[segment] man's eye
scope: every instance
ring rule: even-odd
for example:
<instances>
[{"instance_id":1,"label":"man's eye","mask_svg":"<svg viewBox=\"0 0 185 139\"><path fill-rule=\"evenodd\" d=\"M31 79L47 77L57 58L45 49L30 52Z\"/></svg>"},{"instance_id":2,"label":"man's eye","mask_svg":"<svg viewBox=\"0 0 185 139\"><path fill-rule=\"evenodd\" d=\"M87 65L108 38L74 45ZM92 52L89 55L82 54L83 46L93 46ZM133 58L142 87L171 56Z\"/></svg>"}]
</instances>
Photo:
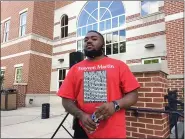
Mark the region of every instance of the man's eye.
<instances>
[{"instance_id":1,"label":"man's eye","mask_svg":"<svg viewBox=\"0 0 185 139\"><path fill-rule=\"evenodd\" d=\"M89 40L84 40L84 42L87 42Z\"/></svg>"}]
</instances>

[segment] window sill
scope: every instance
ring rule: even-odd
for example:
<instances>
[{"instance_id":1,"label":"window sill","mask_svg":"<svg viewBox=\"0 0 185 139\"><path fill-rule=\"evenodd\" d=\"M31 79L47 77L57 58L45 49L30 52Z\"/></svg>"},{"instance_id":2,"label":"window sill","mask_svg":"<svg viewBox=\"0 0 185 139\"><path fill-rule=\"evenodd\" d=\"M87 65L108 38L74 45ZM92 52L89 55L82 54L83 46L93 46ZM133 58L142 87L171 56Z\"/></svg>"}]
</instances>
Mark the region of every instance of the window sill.
<instances>
[{"instance_id":1,"label":"window sill","mask_svg":"<svg viewBox=\"0 0 185 139\"><path fill-rule=\"evenodd\" d=\"M27 83L13 83L13 85L27 85Z\"/></svg>"},{"instance_id":2,"label":"window sill","mask_svg":"<svg viewBox=\"0 0 185 139\"><path fill-rule=\"evenodd\" d=\"M157 12L143 16L141 14L140 16L130 20L127 20L126 23L132 22L140 19L144 19L150 17L161 14L165 13L163 12L159 11Z\"/></svg>"},{"instance_id":3,"label":"window sill","mask_svg":"<svg viewBox=\"0 0 185 139\"><path fill-rule=\"evenodd\" d=\"M31 34L26 34L23 36L19 36L16 38L14 38L5 42L2 42L1 45L3 45L9 43L10 43L19 39L29 36Z\"/></svg>"},{"instance_id":4,"label":"window sill","mask_svg":"<svg viewBox=\"0 0 185 139\"><path fill-rule=\"evenodd\" d=\"M76 37L76 35L74 36L75 35L70 35L68 36L63 38L59 37L58 39L54 40L54 42L61 41L74 37Z\"/></svg>"},{"instance_id":5,"label":"window sill","mask_svg":"<svg viewBox=\"0 0 185 139\"><path fill-rule=\"evenodd\" d=\"M141 14L139 18L141 19L146 18L157 15L164 13L160 11L153 13L143 16Z\"/></svg>"}]
</instances>

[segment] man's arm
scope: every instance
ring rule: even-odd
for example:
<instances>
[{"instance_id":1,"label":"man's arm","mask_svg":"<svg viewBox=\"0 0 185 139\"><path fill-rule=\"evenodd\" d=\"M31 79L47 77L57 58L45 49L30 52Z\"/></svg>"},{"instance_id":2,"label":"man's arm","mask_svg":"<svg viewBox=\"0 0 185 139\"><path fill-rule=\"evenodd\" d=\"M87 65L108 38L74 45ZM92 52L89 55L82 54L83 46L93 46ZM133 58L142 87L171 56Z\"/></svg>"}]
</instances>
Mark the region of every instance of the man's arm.
<instances>
[{"instance_id":1,"label":"man's arm","mask_svg":"<svg viewBox=\"0 0 185 139\"><path fill-rule=\"evenodd\" d=\"M66 110L67 111L72 115L77 118L80 119L83 114L83 111L78 108L73 100L65 98L62 98L62 104L63 106Z\"/></svg>"},{"instance_id":2,"label":"man's arm","mask_svg":"<svg viewBox=\"0 0 185 139\"><path fill-rule=\"evenodd\" d=\"M96 123L92 121L92 120L89 114L84 113L83 111L78 108L73 100L65 98L62 98L62 103L65 109L71 114L75 117L79 119L82 123L84 126L84 127L87 132L95 131L96 127Z\"/></svg>"},{"instance_id":3,"label":"man's arm","mask_svg":"<svg viewBox=\"0 0 185 139\"><path fill-rule=\"evenodd\" d=\"M133 90L135 91L132 91L128 93L122 98L118 100L115 100L119 105L121 109L126 109L133 105L137 102L138 97L138 93L137 90ZM114 107L114 103L112 102L108 102L110 103L105 103L99 107L97 109L96 114L97 118L101 119L99 120L104 120L111 116L116 112Z\"/></svg>"},{"instance_id":4,"label":"man's arm","mask_svg":"<svg viewBox=\"0 0 185 139\"><path fill-rule=\"evenodd\" d=\"M138 92L139 91L135 90L131 92L126 94L122 99L117 100L118 103L121 109L124 108L122 109L126 109L135 104L136 104L138 97Z\"/></svg>"}]
</instances>

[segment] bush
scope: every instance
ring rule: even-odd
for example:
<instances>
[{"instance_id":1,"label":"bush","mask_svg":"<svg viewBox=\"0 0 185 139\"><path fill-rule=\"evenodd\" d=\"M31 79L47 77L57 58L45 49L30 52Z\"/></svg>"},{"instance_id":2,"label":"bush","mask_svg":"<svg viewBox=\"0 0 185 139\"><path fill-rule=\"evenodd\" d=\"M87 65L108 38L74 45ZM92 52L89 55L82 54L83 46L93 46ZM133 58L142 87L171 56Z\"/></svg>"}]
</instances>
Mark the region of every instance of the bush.
<instances>
[{"instance_id":1,"label":"bush","mask_svg":"<svg viewBox=\"0 0 185 139\"><path fill-rule=\"evenodd\" d=\"M4 76L0 76L0 89L2 89L3 82L4 80Z\"/></svg>"}]
</instances>

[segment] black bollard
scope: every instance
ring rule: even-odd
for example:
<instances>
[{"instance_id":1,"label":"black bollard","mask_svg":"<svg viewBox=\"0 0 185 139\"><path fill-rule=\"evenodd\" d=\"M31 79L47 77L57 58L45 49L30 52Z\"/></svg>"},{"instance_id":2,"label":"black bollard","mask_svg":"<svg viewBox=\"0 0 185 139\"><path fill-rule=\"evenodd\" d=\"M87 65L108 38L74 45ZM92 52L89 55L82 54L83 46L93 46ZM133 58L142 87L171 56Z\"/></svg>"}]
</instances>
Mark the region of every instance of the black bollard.
<instances>
[{"instance_id":1,"label":"black bollard","mask_svg":"<svg viewBox=\"0 0 185 139\"><path fill-rule=\"evenodd\" d=\"M43 104L42 105L42 112L41 117L42 119L46 119L50 117L50 104L49 103L45 103Z\"/></svg>"}]
</instances>

